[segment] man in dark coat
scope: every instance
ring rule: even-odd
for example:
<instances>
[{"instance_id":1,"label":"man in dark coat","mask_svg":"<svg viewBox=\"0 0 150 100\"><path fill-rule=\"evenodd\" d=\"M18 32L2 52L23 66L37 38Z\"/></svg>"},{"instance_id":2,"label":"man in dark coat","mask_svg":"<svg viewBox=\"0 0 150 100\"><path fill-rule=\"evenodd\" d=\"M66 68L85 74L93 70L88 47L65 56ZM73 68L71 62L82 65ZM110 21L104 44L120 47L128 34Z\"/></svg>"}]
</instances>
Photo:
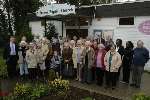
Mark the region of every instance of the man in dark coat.
<instances>
[{"instance_id":1,"label":"man in dark coat","mask_svg":"<svg viewBox=\"0 0 150 100\"><path fill-rule=\"evenodd\" d=\"M137 43L137 47L134 49L133 58L132 74L132 82L131 86L135 86L136 88L140 88L142 75L144 71L144 67L145 65L149 60L149 52L144 46L144 44L140 39Z\"/></svg>"},{"instance_id":2,"label":"man in dark coat","mask_svg":"<svg viewBox=\"0 0 150 100\"><path fill-rule=\"evenodd\" d=\"M121 56L121 60L123 58L124 54L124 47L122 45L122 40L121 39L117 39L116 42L116 47L117 45L116 49L117 51ZM121 66L118 71L118 75L117 80L119 80L121 68Z\"/></svg>"},{"instance_id":3,"label":"man in dark coat","mask_svg":"<svg viewBox=\"0 0 150 100\"><path fill-rule=\"evenodd\" d=\"M18 47L15 42L15 37L13 36L10 37L10 42L6 45L4 50L3 57L6 62L7 68L7 70L9 78L14 78L16 75L16 69L18 58Z\"/></svg>"}]
</instances>

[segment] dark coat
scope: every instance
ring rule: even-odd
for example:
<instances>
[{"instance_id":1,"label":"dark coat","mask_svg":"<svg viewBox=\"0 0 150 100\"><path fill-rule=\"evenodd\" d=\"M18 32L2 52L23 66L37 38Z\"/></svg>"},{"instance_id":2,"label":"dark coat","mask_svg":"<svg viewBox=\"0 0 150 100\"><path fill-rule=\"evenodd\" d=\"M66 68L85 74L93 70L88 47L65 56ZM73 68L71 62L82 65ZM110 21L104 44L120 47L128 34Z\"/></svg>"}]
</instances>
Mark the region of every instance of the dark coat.
<instances>
[{"instance_id":1,"label":"dark coat","mask_svg":"<svg viewBox=\"0 0 150 100\"><path fill-rule=\"evenodd\" d=\"M65 64L66 63L65 60L66 60L70 61L67 63L71 64L69 63L73 63L72 57L73 51L71 48L65 49L67 48L63 49L62 53L62 57Z\"/></svg>"},{"instance_id":2,"label":"dark coat","mask_svg":"<svg viewBox=\"0 0 150 100\"><path fill-rule=\"evenodd\" d=\"M122 46L120 46L118 50L118 52L121 56L121 59L123 57L124 53L124 47Z\"/></svg>"},{"instance_id":3,"label":"dark coat","mask_svg":"<svg viewBox=\"0 0 150 100\"><path fill-rule=\"evenodd\" d=\"M3 54L3 59L7 60L6 61L6 63L9 61L10 55L11 50L10 43L9 43L5 46ZM16 55L14 57L16 62L17 62L19 58L18 53L18 46L19 45L15 44Z\"/></svg>"},{"instance_id":4,"label":"dark coat","mask_svg":"<svg viewBox=\"0 0 150 100\"><path fill-rule=\"evenodd\" d=\"M134 49L133 58L133 65L138 66L142 66L143 68L148 61L149 59L149 51L145 48L136 48Z\"/></svg>"},{"instance_id":5,"label":"dark coat","mask_svg":"<svg viewBox=\"0 0 150 100\"><path fill-rule=\"evenodd\" d=\"M133 56L133 49L129 48L125 48L124 53L123 59L122 63L123 67L131 67Z\"/></svg>"}]
</instances>

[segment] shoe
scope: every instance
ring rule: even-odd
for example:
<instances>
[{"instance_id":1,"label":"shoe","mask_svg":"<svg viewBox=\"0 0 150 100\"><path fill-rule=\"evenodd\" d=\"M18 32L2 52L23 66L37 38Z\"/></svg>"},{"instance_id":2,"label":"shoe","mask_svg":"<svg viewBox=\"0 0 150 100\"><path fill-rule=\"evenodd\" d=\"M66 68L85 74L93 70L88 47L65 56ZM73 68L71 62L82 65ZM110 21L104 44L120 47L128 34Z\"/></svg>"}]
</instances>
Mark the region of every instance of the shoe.
<instances>
[{"instance_id":1,"label":"shoe","mask_svg":"<svg viewBox=\"0 0 150 100\"><path fill-rule=\"evenodd\" d=\"M78 81L80 79L77 78L74 80Z\"/></svg>"},{"instance_id":2,"label":"shoe","mask_svg":"<svg viewBox=\"0 0 150 100\"><path fill-rule=\"evenodd\" d=\"M97 84L98 86L102 86L102 84L98 83Z\"/></svg>"},{"instance_id":3,"label":"shoe","mask_svg":"<svg viewBox=\"0 0 150 100\"><path fill-rule=\"evenodd\" d=\"M134 84L130 84L130 86L135 87L137 85Z\"/></svg>"},{"instance_id":4,"label":"shoe","mask_svg":"<svg viewBox=\"0 0 150 100\"><path fill-rule=\"evenodd\" d=\"M141 87L137 85L134 87L139 88Z\"/></svg>"},{"instance_id":5,"label":"shoe","mask_svg":"<svg viewBox=\"0 0 150 100\"><path fill-rule=\"evenodd\" d=\"M115 90L115 87L112 87L112 90Z\"/></svg>"},{"instance_id":6,"label":"shoe","mask_svg":"<svg viewBox=\"0 0 150 100\"><path fill-rule=\"evenodd\" d=\"M107 89L111 88L108 86L103 87L106 89Z\"/></svg>"},{"instance_id":7,"label":"shoe","mask_svg":"<svg viewBox=\"0 0 150 100\"><path fill-rule=\"evenodd\" d=\"M119 81L124 84L129 84L129 82L123 81Z\"/></svg>"}]
</instances>

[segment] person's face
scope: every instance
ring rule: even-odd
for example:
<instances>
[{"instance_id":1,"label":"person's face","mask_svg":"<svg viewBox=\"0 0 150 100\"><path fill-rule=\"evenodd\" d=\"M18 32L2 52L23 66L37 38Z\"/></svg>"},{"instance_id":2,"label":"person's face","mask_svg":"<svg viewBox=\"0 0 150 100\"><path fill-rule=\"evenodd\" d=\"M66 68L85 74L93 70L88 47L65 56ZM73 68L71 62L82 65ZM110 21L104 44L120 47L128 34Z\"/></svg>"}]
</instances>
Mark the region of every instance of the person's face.
<instances>
[{"instance_id":1,"label":"person's face","mask_svg":"<svg viewBox=\"0 0 150 100\"><path fill-rule=\"evenodd\" d=\"M69 44L65 44L64 47L66 49L70 48L69 47Z\"/></svg>"},{"instance_id":2,"label":"person's face","mask_svg":"<svg viewBox=\"0 0 150 100\"><path fill-rule=\"evenodd\" d=\"M70 42L70 45L73 46L76 44L74 42Z\"/></svg>"},{"instance_id":3,"label":"person's face","mask_svg":"<svg viewBox=\"0 0 150 100\"><path fill-rule=\"evenodd\" d=\"M15 43L15 38L13 37L11 37L10 40L12 43Z\"/></svg>"},{"instance_id":4,"label":"person's face","mask_svg":"<svg viewBox=\"0 0 150 100\"><path fill-rule=\"evenodd\" d=\"M85 43L85 47L88 48L90 47L90 43Z\"/></svg>"},{"instance_id":5,"label":"person's face","mask_svg":"<svg viewBox=\"0 0 150 100\"><path fill-rule=\"evenodd\" d=\"M75 36L72 38L75 40L77 40L77 37Z\"/></svg>"},{"instance_id":6,"label":"person's face","mask_svg":"<svg viewBox=\"0 0 150 100\"><path fill-rule=\"evenodd\" d=\"M130 48L130 45L128 41L126 44L127 49L129 46Z\"/></svg>"},{"instance_id":7,"label":"person's face","mask_svg":"<svg viewBox=\"0 0 150 100\"><path fill-rule=\"evenodd\" d=\"M26 41L26 37L22 37L22 41Z\"/></svg>"},{"instance_id":8,"label":"person's face","mask_svg":"<svg viewBox=\"0 0 150 100\"><path fill-rule=\"evenodd\" d=\"M77 43L77 47L81 47L82 44L81 43Z\"/></svg>"},{"instance_id":9,"label":"person's face","mask_svg":"<svg viewBox=\"0 0 150 100\"><path fill-rule=\"evenodd\" d=\"M94 47L97 47L97 42L95 42L93 43Z\"/></svg>"},{"instance_id":10,"label":"person's face","mask_svg":"<svg viewBox=\"0 0 150 100\"><path fill-rule=\"evenodd\" d=\"M23 43L22 42L21 47L25 47L26 45L27 44Z\"/></svg>"},{"instance_id":11,"label":"person's face","mask_svg":"<svg viewBox=\"0 0 150 100\"><path fill-rule=\"evenodd\" d=\"M120 41L118 40L116 40L116 45L119 46L120 45Z\"/></svg>"},{"instance_id":12,"label":"person's face","mask_svg":"<svg viewBox=\"0 0 150 100\"><path fill-rule=\"evenodd\" d=\"M98 45L98 49L100 50L105 49L100 45Z\"/></svg>"},{"instance_id":13,"label":"person's face","mask_svg":"<svg viewBox=\"0 0 150 100\"><path fill-rule=\"evenodd\" d=\"M143 42L142 41L138 41L137 43L137 47L140 48L144 47L143 46Z\"/></svg>"},{"instance_id":14,"label":"person's face","mask_svg":"<svg viewBox=\"0 0 150 100\"><path fill-rule=\"evenodd\" d=\"M116 50L114 46L113 45L110 49L111 52L115 52L115 50Z\"/></svg>"},{"instance_id":15,"label":"person's face","mask_svg":"<svg viewBox=\"0 0 150 100\"><path fill-rule=\"evenodd\" d=\"M54 56L57 56L58 55L56 51L54 51Z\"/></svg>"}]
</instances>

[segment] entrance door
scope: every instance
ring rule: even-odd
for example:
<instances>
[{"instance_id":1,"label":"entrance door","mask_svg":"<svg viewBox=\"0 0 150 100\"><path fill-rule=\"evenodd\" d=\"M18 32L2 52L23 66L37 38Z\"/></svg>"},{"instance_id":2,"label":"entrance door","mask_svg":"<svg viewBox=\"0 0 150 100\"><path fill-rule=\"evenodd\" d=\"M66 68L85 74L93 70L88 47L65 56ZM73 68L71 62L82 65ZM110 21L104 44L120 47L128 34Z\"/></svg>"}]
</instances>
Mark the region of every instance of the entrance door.
<instances>
[{"instance_id":1,"label":"entrance door","mask_svg":"<svg viewBox=\"0 0 150 100\"><path fill-rule=\"evenodd\" d=\"M66 36L67 36L71 39L74 37L72 36L77 36L79 39L79 37L86 38L88 35L88 29L79 29L81 30L77 29L66 29Z\"/></svg>"}]
</instances>

